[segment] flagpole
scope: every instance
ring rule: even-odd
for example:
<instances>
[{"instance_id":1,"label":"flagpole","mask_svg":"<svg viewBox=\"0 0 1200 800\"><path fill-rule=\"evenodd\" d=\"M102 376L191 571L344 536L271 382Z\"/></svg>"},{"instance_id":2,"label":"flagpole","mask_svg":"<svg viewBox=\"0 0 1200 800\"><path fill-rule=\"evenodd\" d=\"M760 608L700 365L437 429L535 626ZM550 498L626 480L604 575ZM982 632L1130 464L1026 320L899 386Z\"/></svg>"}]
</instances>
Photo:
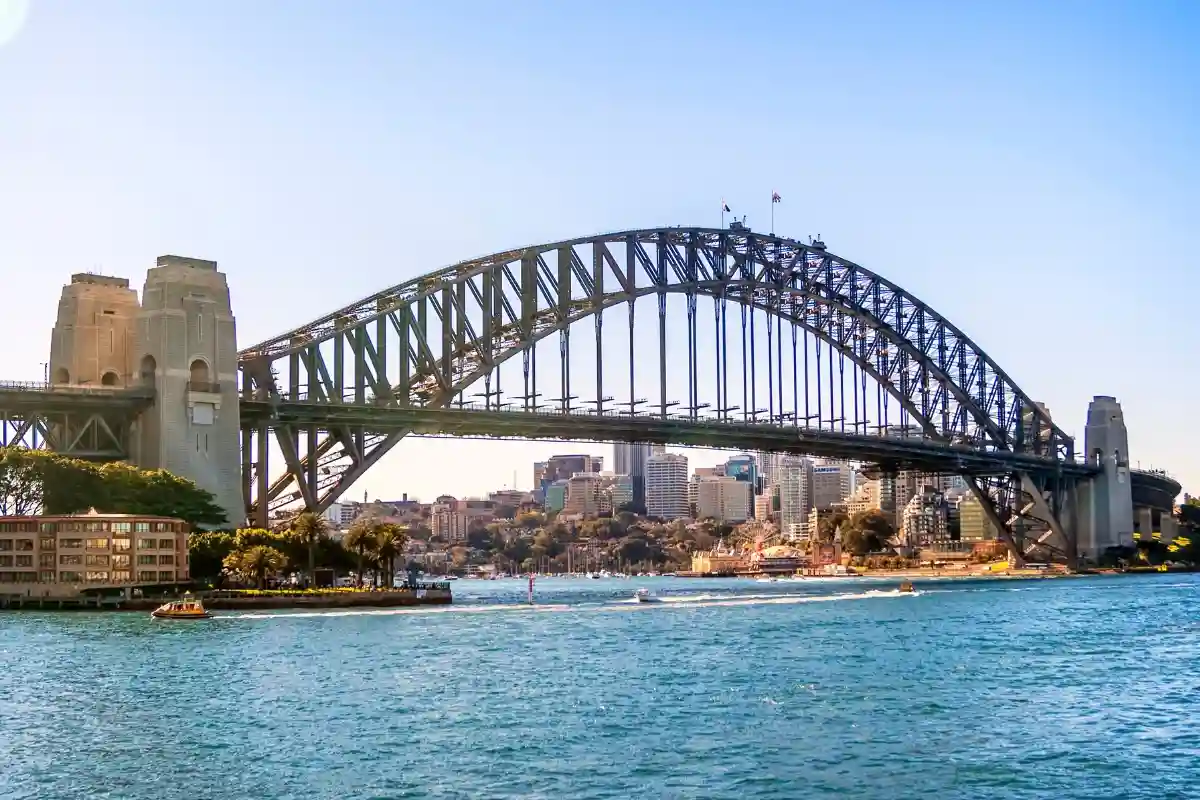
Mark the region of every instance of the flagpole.
<instances>
[{"instance_id":1,"label":"flagpole","mask_svg":"<svg viewBox=\"0 0 1200 800\"><path fill-rule=\"evenodd\" d=\"M771 199L771 219L770 234L774 237L775 210L774 212L775 200L775 193L773 189Z\"/></svg>"},{"instance_id":2,"label":"flagpole","mask_svg":"<svg viewBox=\"0 0 1200 800\"><path fill-rule=\"evenodd\" d=\"M721 208L721 229L723 230L725 227L725 213L726 203L724 199L722 199Z\"/></svg>"}]
</instances>

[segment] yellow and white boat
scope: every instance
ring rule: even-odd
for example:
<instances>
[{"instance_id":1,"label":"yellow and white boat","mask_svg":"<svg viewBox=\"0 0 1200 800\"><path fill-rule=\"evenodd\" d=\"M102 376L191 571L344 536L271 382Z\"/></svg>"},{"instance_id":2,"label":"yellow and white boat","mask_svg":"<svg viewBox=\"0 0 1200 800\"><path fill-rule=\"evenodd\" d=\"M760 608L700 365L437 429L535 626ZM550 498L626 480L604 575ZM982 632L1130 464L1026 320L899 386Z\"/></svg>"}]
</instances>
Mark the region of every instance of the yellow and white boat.
<instances>
[{"instance_id":1,"label":"yellow and white boat","mask_svg":"<svg viewBox=\"0 0 1200 800\"><path fill-rule=\"evenodd\" d=\"M190 593L185 593L182 600L168 602L153 611L151 617L161 619L206 619L212 617L212 613L206 610L201 602Z\"/></svg>"}]
</instances>

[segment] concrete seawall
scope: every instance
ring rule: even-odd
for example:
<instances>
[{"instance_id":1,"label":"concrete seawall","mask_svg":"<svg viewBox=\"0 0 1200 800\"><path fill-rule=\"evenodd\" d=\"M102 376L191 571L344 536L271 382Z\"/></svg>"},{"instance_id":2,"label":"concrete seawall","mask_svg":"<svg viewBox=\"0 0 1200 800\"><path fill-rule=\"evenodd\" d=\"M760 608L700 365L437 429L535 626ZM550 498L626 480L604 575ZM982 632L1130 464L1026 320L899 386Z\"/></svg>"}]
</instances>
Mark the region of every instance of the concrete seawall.
<instances>
[{"instance_id":1,"label":"concrete seawall","mask_svg":"<svg viewBox=\"0 0 1200 800\"><path fill-rule=\"evenodd\" d=\"M276 610L301 609L388 608L433 605L448 605L453 602L450 589L432 588L430 589L358 592L331 592L324 594L270 594L243 596L227 595L223 593L201 594L201 599L208 610ZM0 609L36 611L152 611L163 603L175 598L74 597L70 598L0 597Z\"/></svg>"}]
</instances>

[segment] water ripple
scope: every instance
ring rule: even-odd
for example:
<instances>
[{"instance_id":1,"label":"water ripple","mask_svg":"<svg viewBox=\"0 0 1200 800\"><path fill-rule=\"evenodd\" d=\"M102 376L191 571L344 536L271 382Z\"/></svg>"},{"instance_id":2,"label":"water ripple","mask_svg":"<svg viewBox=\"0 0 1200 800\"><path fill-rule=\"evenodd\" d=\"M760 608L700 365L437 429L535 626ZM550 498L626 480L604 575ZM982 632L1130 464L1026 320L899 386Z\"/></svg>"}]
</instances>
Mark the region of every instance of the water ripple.
<instances>
[{"instance_id":1,"label":"water ripple","mask_svg":"<svg viewBox=\"0 0 1200 800\"><path fill-rule=\"evenodd\" d=\"M457 584L459 605L446 609L224 615L210 623L177 626L119 614L12 614L0 617L0 793L5 799L384 798L1003 798L1184 797L1200 782L1200 738L1190 724L1200 652L1192 600L1200 581L1173 576L1139 579L1100 578L1027 583L929 582L908 598L871 581L649 582L664 603L630 604L631 582L540 581L537 608L523 606L525 585L515 582Z\"/></svg>"}]
</instances>

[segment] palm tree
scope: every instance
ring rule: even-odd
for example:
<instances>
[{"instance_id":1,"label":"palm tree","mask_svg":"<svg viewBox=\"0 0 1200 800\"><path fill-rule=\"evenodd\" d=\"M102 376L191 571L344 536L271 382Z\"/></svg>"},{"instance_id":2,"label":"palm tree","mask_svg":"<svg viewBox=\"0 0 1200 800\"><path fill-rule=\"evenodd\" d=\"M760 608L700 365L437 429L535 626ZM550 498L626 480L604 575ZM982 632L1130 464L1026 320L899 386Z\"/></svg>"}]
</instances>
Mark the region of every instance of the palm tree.
<instances>
[{"instance_id":1,"label":"palm tree","mask_svg":"<svg viewBox=\"0 0 1200 800\"><path fill-rule=\"evenodd\" d=\"M315 586L316 550L320 541L328 536L329 522L322 516L312 512L302 512L292 520L289 527L293 537L307 549L308 563L308 580L310 588Z\"/></svg>"},{"instance_id":2,"label":"palm tree","mask_svg":"<svg viewBox=\"0 0 1200 800\"><path fill-rule=\"evenodd\" d=\"M235 551L227 556L224 562L225 566L235 572L253 577L256 585L260 590L264 588L267 575L275 573L282 569L287 563L286 557L276 549L263 545L257 545L243 551Z\"/></svg>"},{"instance_id":3,"label":"palm tree","mask_svg":"<svg viewBox=\"0 0 1200 800\"><path fill-rule=\"evenodd\" d=\"M381 527L384 523L377 519L363 517L354 521L347 532L343 543L346 548L357 553L358 557L357 586L362 587L362 580L368 553L373 553L376 548Z\"/></svg>"},{"instance_id":4,"label":"palm tree","mask_svg":"<svg viewBox=\"0 0 1200 800\"><path fill-rule=\"evenodd\" d=\"M404 552L408 539L407 533L400 527L391 523L380 523L376 536L375 553L384 575L385 588L392 588L394 584L394 568L395 558Z\"/></svg>"}]
</instances>

